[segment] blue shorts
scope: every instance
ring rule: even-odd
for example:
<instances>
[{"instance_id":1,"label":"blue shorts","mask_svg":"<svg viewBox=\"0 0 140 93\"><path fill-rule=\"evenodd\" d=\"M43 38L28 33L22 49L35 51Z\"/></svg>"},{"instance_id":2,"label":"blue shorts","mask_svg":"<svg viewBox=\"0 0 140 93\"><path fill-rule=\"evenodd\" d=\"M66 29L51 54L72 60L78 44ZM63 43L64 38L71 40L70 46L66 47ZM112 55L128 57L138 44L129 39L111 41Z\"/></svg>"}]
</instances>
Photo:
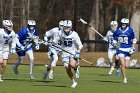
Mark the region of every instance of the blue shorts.
<instances>
[{"instance_id":1,"label":"blue shorts","mask_svg":"<svg viewBox=\"0 0 140 93\"><path fill-rule=\"evenodd\" d=\"M19 56L25 56L26 52L33 49L32 48L31 46L29 49L28 47L25 51L17 49L16 49L18 57Z\"/></svg>"},{"instance_id":2,"label":"blue shorts","mask_svg":"<svg viewBox=\"0 0 140 93\"><path fill-rule=\"evenodd\" d=\"M130 56L129 52L121 51L123 50L119 50L118 49L117 54L119 57L124 57L126 59L130 59L131 54Z\"/></svg>"}]
</instances>

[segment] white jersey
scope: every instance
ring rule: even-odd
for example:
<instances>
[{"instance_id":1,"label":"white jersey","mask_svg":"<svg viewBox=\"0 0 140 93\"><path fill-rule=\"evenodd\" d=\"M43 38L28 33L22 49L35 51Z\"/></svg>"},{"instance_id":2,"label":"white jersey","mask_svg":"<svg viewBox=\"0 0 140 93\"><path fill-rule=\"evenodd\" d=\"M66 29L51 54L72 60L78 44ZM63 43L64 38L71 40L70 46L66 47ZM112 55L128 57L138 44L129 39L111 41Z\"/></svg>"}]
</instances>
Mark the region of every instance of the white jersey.
<instances>
[{"instance_id":1,"label":"white jersey","mask_svg":"<svg viewBox=\"0 0 140 93\"><path fill-rule=\"evenodd\" d=\"M50 38L50 42L52 39L52 41L56 41L56 40L59 35L58 35L60 31L59 27L56 27L50 30L45 33L45 37L49 38L48 37ZM50 49L52 49L52 48L56 50L60 50L59 49L53 46L49 46ZM58 45L59 47L61 45L59 40Z\"/></svg>"},{"instance_id":2,"label":"white jersey","mask_svg":"<svg viewBox=\"0 0 140 93\"><path fill-rule=\"evenodd\" d=\"M16 47L16 43L19 47L20 45L20 44L17 38L17 36L13 30L12 30L10 34L7 34L2 27L1 29L0 27L0 51L9 51L9 45L11 42L11 47L14 48Z\"/></svg>"},{"instance_id":3,"label":"white jersey","mask_svg":"<svg viewBox=\"0 0 140 93\"><path fill-rule=\"evenodd\" d=\"M113 43L113 35L114 31L109 30L106 35L106 41L109 42L109 49L113 49L114 47L113 45L112 47Z\"/></svg>"},{"instance_id":4,"label":"white jersey","mask_svg":"<svg viewBox=\"0 0 140 93\"><path fill-rule=\"evenodd\" d=\"M73 54L75 54L75 50L76 52L78 48L79 49L80 48L81 50L83 46L79 36L77 32L73 31L70 31L68 35L67 34L66 35L64 31L60 31L59 34L59 38L62 42L62 49L63 49ZM67 53L63 51L62 54L62 58L64 55L65 57Z\"/></svg>"}]
</instances>

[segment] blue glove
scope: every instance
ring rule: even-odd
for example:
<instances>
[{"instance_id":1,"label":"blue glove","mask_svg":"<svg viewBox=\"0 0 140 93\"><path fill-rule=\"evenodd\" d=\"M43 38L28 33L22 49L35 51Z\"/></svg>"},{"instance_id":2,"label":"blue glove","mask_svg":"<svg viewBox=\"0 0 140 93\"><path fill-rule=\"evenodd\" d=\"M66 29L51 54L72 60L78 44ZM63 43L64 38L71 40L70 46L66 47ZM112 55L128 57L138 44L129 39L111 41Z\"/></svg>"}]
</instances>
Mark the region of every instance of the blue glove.
<instances>
[{"instance_id":1,"label":"blue glove","mask_svg":"<svg viewBox=\"0 0 140 93\"><path fill-rule=\"evenodd\" d=\"M38 43L35 47L35 50L39 50L39 45Z\"/></svg>"},{"instance_id":2,"label":"blue glove","mask_svg":"<svg viewBox=\"0 0 140 93\"><path fill-rule=\"evenodd\" d=\"M15 54L16 52L16 48L11 48L10 51L11 54Z\"/></svg>"},{"instance_id":3,"label":"blue glove","mask_svg":"<svg viewBox=\"0 0 140 93\"><path fill-rule=\"evenodd\" d=\"M81 52L77 51L76 50L74 58L79 58L80 54L80 53Z\"/></svg>"},{"instance_id":4,"label":"blue glove","mask_svg":"<svg viewBox=\"0 0 140 93\"><path fill-rule=\"evenodd\" d=\"M135 52L135 48L133 47L132 46L129 52L129 54L133 54Z\"/></svg>"}]
</instances>

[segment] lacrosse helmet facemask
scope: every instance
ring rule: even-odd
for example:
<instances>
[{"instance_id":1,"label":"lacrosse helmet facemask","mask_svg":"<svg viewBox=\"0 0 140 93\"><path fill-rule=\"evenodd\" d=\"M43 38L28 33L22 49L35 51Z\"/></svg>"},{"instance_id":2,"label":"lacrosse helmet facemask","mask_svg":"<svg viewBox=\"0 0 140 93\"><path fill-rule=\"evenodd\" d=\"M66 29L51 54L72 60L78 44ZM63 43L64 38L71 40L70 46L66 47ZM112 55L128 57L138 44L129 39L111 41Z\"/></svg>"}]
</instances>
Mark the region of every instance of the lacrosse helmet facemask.
<instances>
[{"instance_id":1,"label":"lacrosse helmet facemask","mask_svg":"<svg viewBox=\"0 0 140 93\"><path fill-rule=\"evenodd\" d=\"M111 30L114 31L117 29L118 25L117 21L111 21L110 26L111 26Z\"/></svg>"},{"instance_id":2,"label":"lacrosse helmet facemask","mask_svg":"<svg viewBox=\"0 0 140 93\"><path fill-rule=\"evenodd\" d=\"M64 23L64 32L68 35L72 29L72 21L70 20L65 20Z\"/></svg>"},{"instance_id":3,"label":"lacrosse helmet facemask","mask_svg":"<svg viewBox=\"0 0 140 93\"><path fill-rule=\"evenodd\" d=\"M34 31L36 24L37 23L33 20L28 20L27 25L28 23L28 28L31 33Z\"/></svg>"},{"instance_id":4,"label":"lacrosse helmet facemask","mask_svg":"<svg viewBox=\"0 0 140 93\"><path fill-rule=\"evenodd\" d=\"M11 20L3 20L2 24L5 31L7 31L9 34L11 32L13 28L13 24Z\"/></svg>"},{"instance_id":5,"label":"lacrosse helmet facemask","mask_svg":"<svg viewBox=\"0 0 140 93\"><path fill-rule=\"evenodd\" d=\"M127 26L128 28L129 23L129 19L125 18L122 18L121 21L121 30L124 30L122 31L126 30Z\"/></svg>"}]
</instances>

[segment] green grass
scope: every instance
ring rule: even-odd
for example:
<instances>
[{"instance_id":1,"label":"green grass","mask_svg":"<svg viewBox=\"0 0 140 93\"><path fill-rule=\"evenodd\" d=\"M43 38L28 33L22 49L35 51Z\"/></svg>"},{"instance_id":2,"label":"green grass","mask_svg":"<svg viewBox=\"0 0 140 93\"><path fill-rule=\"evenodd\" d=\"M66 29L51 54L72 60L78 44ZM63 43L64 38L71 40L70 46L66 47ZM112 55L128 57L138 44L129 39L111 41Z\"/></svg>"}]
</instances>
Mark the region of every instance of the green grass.
<instances>
[{"instance_id":1,"label":"green grass","mask_svg":"<svg viewBox=\"0 0 140 93\"><path fill-rule=\"evenodd\" d=\"M41 81L42 77L42 71L47 67L43 66L35 66L35 75L36 79L31 81L29 78L29 66L21 65L20 65L19 69L20 73L17 77L13 72L13 71L10 64L9 66L8 64L7 69L3 77L4 81L5 82L0 82L0 93L139 93L140 89L140 70L138 69L127 69L128 83L129 84L124 84L122 83L123 81L122 77L116 77L114 72L112 76L107 75L109 68L104 68L86 67L80 67L80 77L78 80L78 86L74 89L70 88L71 84L71 80L68 77L63 66L60 66L55 69L55 78L56 79L52 80L47 79L46 83Z\"/></svg>"}]
</instances>

